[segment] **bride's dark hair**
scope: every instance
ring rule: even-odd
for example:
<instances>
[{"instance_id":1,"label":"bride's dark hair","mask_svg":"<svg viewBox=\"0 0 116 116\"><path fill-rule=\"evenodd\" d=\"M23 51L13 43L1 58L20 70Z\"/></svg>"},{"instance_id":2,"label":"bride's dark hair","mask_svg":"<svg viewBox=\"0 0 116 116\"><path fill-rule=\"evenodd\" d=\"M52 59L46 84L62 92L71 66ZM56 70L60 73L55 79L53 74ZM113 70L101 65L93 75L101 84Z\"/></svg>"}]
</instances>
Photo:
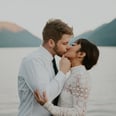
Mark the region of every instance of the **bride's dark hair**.
<instances>
[{"instance_id":1,"label":"bride's dark hair","mask_svg":"<svg viewBox=\"0 0 116 116\"><path fill-rule=\"evenodd\" d=\"M86 56L85 56L83 61L82 62L83 66L84 64L87 70L88 70L92 68L97 62L99 57L99 50L97 46L88 40L83 38L78 39L75 43L82 45L81 46L81 47L79 51L87 53L86 54Z\"/></svg>"}]
</instances>

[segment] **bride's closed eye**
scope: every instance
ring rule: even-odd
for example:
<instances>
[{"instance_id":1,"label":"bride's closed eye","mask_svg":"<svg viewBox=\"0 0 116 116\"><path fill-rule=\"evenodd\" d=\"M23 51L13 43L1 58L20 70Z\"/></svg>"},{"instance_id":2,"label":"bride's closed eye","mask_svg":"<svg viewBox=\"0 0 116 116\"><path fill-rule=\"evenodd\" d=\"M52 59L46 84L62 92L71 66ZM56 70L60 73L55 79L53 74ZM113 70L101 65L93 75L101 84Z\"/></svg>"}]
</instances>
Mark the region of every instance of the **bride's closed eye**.
<instances>
[{"instance_id":1,"label":"bride's closed eye","mask_svg":"<svg viewBox=\"0 0 116 116\"><path fill-rule=\"evenodd\" d=\"M71 47L72 46L78 45L75 43L71 43Z\"/></svg>"}]
</instances>

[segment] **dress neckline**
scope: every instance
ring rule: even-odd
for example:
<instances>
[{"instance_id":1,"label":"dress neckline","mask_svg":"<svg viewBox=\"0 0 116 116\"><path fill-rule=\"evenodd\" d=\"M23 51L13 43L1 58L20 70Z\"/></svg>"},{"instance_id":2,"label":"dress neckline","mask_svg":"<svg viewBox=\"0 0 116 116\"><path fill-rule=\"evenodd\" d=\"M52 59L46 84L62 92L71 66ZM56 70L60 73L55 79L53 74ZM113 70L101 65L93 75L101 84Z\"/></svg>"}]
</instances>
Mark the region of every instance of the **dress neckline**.
<instances>
[{"instance_id":1,"label":"dress neckline","mask_svg":"<svg viewBox=\"0 0 116 116\"><path fill-rule=\"evenodd\" d=\"M76 66L71 68L71 72L76 72L74 71L79 72L80 72L84 70L86 70L84 65L78 65L80 66Z\"/></svg>"}]
</instances>

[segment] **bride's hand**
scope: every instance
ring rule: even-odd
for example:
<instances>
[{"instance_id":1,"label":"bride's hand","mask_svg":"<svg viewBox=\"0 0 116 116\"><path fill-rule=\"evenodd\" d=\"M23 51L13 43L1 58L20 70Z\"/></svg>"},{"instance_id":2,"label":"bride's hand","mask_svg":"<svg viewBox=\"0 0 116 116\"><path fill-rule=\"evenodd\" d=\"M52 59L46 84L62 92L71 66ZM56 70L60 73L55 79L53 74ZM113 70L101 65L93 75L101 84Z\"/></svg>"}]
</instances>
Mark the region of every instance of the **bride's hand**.
<instances>
[{"instance_id":1,"label":"bride's hand","mask_svg":"<svg viewBox=\"0 0 116 116\"><path fill-rule=\"evenodd\" d=\"M44 90L43 95L43 96L40 95L39 90L35 90L34 93L35 98L38 103L42 105L44 105L48 100L47 95L46 97L46 92Z\"/></svg>"}]
</instances>

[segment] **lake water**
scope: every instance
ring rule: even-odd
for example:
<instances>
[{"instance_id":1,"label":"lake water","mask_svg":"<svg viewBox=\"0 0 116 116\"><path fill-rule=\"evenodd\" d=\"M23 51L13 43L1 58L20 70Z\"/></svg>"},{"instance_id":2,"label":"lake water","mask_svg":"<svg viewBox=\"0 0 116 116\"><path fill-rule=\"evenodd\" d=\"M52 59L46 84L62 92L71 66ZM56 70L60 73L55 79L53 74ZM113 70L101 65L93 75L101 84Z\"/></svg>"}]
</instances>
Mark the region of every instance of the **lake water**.
<instances>
[{"instance_id":1,"label":"lake water","mask_svg":"<svg viewBox=\"0 0 116 116\"><path fill-rule=\"evenodd\" d=\"M98 64L90 71L91 79L91 91L90 98L88 104L87 116L116 116L116 47L99 47L100 51L100 56ZM19 102L17 90L17 77L19 69L20 64L23 57L33 51L37 49L38 48L0 48L0 116L16 116L17 114Z\"/></svg>"}]
</instances>

